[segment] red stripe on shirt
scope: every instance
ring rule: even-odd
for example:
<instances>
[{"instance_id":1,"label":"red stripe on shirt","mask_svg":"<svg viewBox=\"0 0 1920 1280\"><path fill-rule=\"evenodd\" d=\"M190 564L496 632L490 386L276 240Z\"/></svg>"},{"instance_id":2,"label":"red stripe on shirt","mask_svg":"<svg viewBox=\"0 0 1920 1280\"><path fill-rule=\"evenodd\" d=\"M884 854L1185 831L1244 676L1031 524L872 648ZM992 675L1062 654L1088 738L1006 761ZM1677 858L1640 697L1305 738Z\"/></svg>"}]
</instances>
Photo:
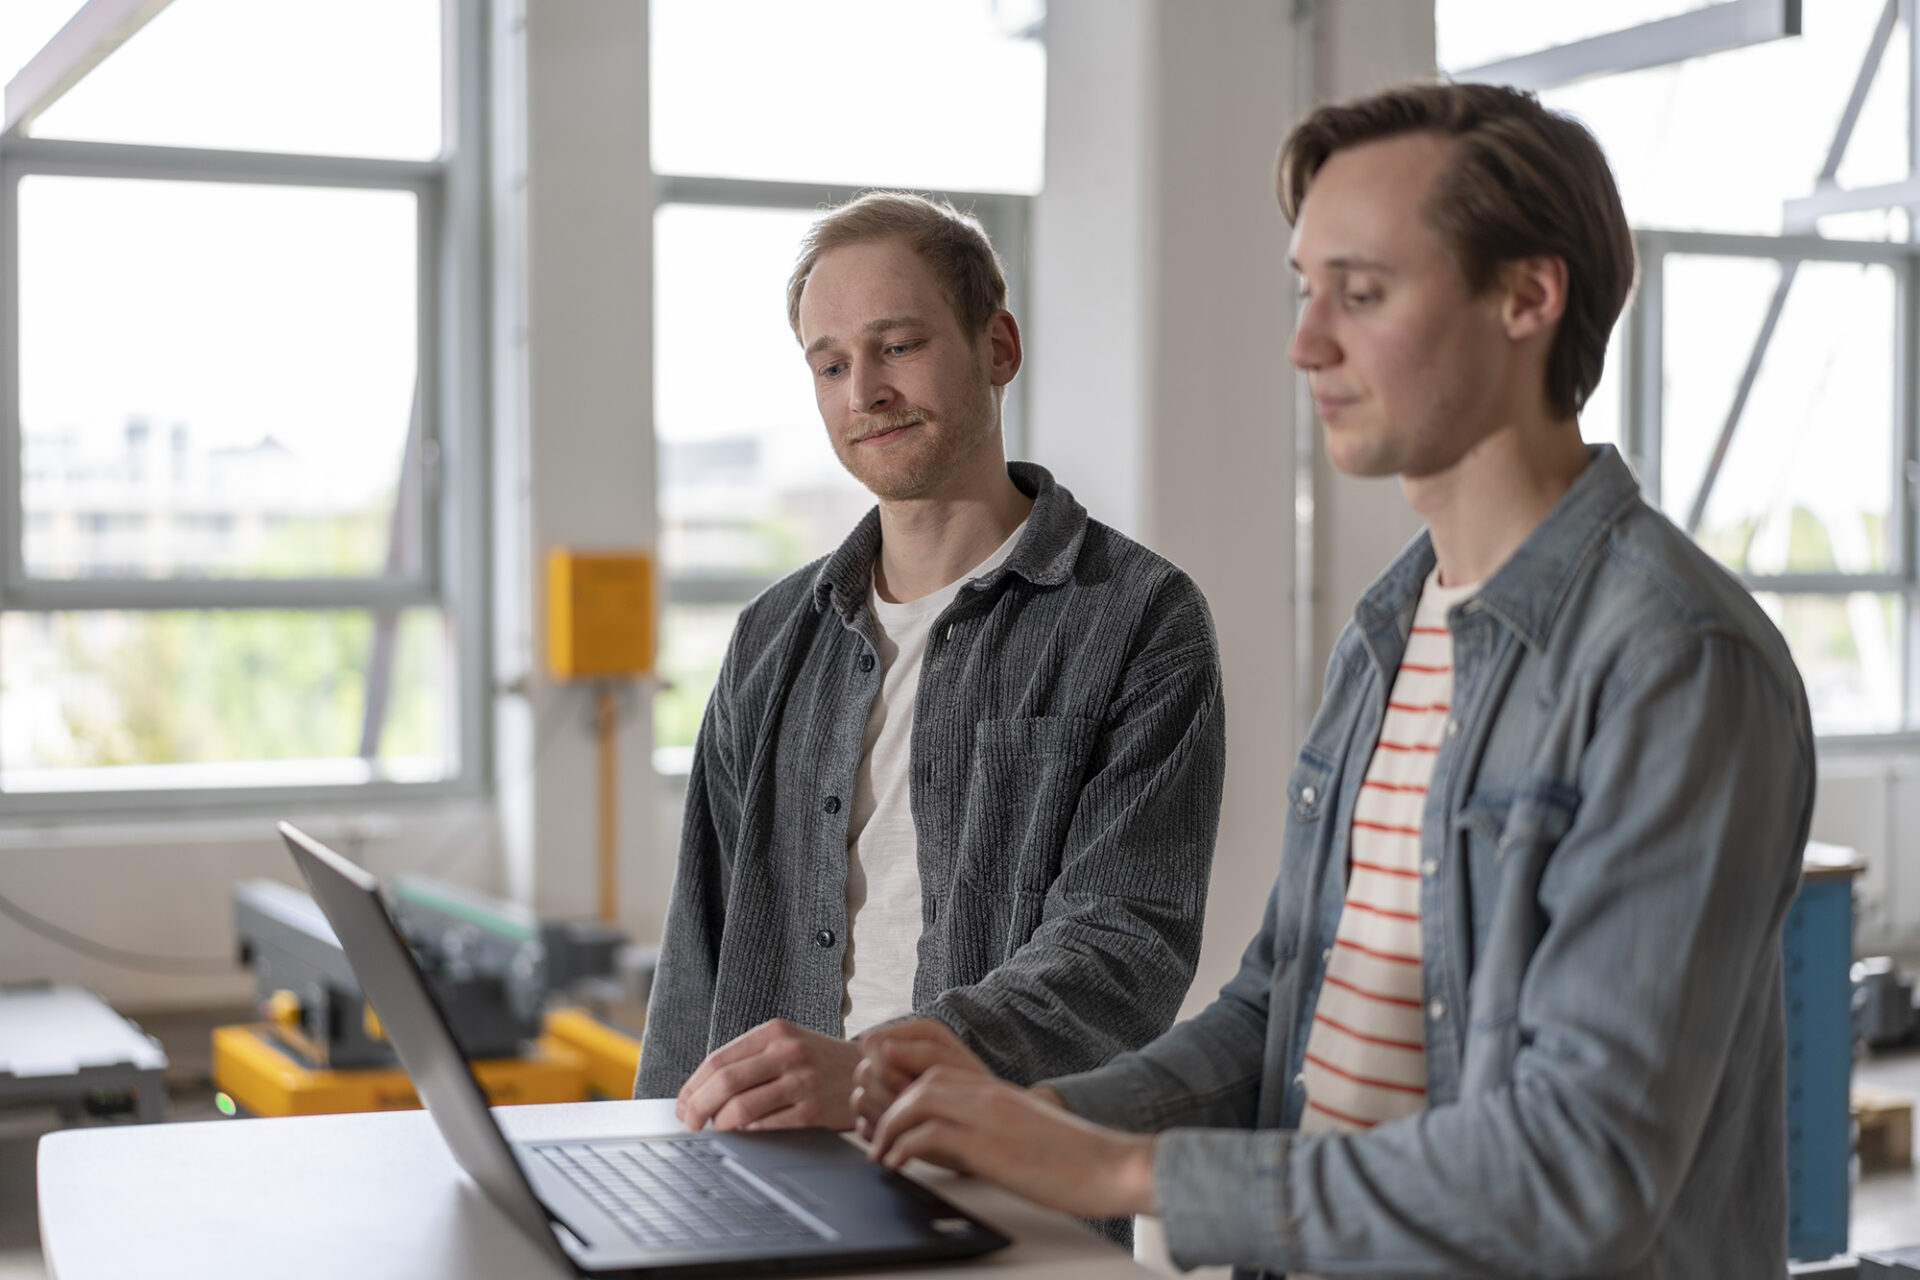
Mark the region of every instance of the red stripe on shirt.
<instances>
[{"instance_id":1,"label":"red stripe on shirt","mask_svg":"<svg viewBox=\"0 0 1920 1280\"><path fill-rule=\"evenodd\" d=\"M1405 785L1382 782L1369 779L1363 782L1363 789L1370 788L1396 793L1419 794L1425 794L1427 790L1426 786Z\"/></svg>"},{"instance_id":2,"label":"red stripe on shirt","mask_svg":"<svg viewBox=\"0 0 1920 1280\"><path fill-rule=\"evenodd\" d=\"M1420 828L1378 823L1356 818L1352 821L1354 827L1391 834L1418 837L1421 833Z\"/></svg>"},{"instance_id":3,"label":"red stripe on shirt","mask_svg":"<svg viewBox=\"0 0 1920 1280\"><path fill-rule=\"evenodd\" d=\"M1417 714L1432 713L1443 713L1450 710L1450 704L1438 703L1424 705L1390 702L1388 704L1389 710L1395 710L1407 713Z\"/></svg>"},{"instance_id":4,"label":"red stripe on shirt","mask_svg":"<svg viewBox=\"0 0 1920 1280\"><path fill-rule=\"evenodd\" d=\"M1309 1098L1307 1106L1338 1121L1360 1128L1369 1129L1378 1125L1379 1121L1366 1119L1348 1115Z\"/></svg>"},{"instance_id":5,"label":"red stripe on shirt","mask_svg":"<svg viewBox=\"0 0 1920 1280\"><path fill-rule=\"evenodd\" d=\"M1421 1001L1397 997L1374 992L1329 974L1324 976L1324 982L1341 988L1363 998L1382 1003L1417 1009L1421 1007Z\"/></svg>"},{"instance_id":6,"label":"red stripe on shirt","mask_svg":"<svg viewBox=\"0 0 1920 1280\"><path fill-rule=\"evenodd\" d=\"M1450 665L1432 666L1402 662L1400 669L1404 671L1410 671L1426 674L1445 674L1451 671Z\"/></svg>"},{"instance_id":7,"label":"red stripe on shirt","mask_svg":"<svg viewBox=\"0 0 1920 1280\"><path fill-rule=\"evenodd\" d=\"M1316 1013L1314 1021L1326 1024L1355 1039L1383 1046L1417 1052L1424 1052L1425 1045L1421 1042L1413 1042L1376 1036L1360 1032L1320 1013Z\"/></svg>"},{"instance_id":8,"label":"red stripe on shirt","mask_svg":"<svg viewBox=\"0 0 1920 1280\"><path fill-rule=\"evenodd\" d=\"M1423 1097L1427 1094L1424 1086L1413 1086L1391 1081L1364 1076L1340 1068L1310 1053L1305 1055L1305 1060L1345 1079L1364 1086L1400 1092Z\"/></svg>"},{"instance_id":9,"label":"red stripe on shirt","mask_svg":"<svg viewBox=\"0 0 1920 1280\"><path fill-rule=\"evenodd\" d=\"M1336 938L1334 946L1354 950L1380 960L1397 963L1417 965L1422 964L1421 957L1403 955L1375 950L1349 940Z\"/></svg>"},{"instance_id":10,"label":"red stripe on shirt","mask_svg":"<svg viewBox=\"0 0 1920 1280\"><path fill-rule=\"evenodd\" d=\"M1450 635L1448 628L1428 626L1426 627L1416 626L1412 628L1412 634L1441 635Z\"/></svg>"},{"instance_id":11,"label":"red stripe on shirt","mask_svg":"<svg viewBox=\"0 0 1920 1280\"><path fill-rule=\"evenodd\" d=\"M1351 864L1354 868L1365 870L1379 874L1414 879L1418 879L1420 874L1417 870L1389 867L1379 864L1366 862L1355 859Z\"/></svg>"},{"instance_id":12,"label":"red stripe on shirt","mask_svg":"<svg viewBox=\"0 0 1920 1280\"><path fill-rule=\"evenodd\" d=\"M1356 909L1379 916L1417 923L1420 918L1419 914L1385 909L1350 897L1346 901L1347 908Z\"/></svg>"},{"instance_id":13,"label":"red stripe on shirt","mask_svg":"<svg viewBox=\"0 0 1920 1280\"><path fill-rule=\"evenodd\" d=\"M1399 743L1390 742L1383 739L1378 742L1377 747L1384 750L1408 752L1437 753L1440 749L1438 745Z\"/></svg>"}]
</instances>

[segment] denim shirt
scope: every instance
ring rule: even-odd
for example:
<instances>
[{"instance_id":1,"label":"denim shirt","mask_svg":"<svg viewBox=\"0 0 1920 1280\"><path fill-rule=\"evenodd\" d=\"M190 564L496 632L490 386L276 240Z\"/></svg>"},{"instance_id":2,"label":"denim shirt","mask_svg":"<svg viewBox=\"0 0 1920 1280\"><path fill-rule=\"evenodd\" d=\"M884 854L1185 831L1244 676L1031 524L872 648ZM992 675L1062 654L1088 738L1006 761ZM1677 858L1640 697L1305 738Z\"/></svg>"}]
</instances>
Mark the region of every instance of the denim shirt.
<instances>
[{"instance_id":1,"label":"denim shirt","mask_svg":"<svg viewBox=\"0 0 1920 1280\"><path fill-rule=\"evenodd\" d=\"M1423 812L1421 914L1429 1109L1363 1133L1300 1134L1302 1057L1346 889L1352 812L1434 551L1423 533L1368 591L1334 650L1321 707L1286 786L1285 846L1262 928L1214 1004L1142 1050L1054 1084L1071 1111L1120 1128L1156 1132L1155 1193L1175 1262L1340 1276L1781 1276L1785 1269L1784 1035L1779 930L1797 881L1814 795L1814 747L1805 695L1785 643L1748 593L1643 499L1616 451L1600 445L1569 492L1471 600L1453 608L1454 705Z\"/></svg>"}]
</instances>

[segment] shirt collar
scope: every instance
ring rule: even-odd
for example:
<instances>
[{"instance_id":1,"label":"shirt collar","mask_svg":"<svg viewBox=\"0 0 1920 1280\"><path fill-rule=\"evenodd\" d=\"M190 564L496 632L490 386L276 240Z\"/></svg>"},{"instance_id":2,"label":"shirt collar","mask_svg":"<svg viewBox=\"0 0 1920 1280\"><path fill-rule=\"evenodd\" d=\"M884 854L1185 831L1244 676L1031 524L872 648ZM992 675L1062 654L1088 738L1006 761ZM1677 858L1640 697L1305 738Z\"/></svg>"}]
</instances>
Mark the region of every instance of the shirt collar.
<instances>
[{"instance_id":1,"label":"shirt collar","mask_svg":"<svg viewBox=\"0 0 1920 1280\"><path fill-rule=\"evenodd\" d=\"M1532 649L1544 649L1555 618L1573 585L1580 566L1623 515L1640 500L1639 482L1614 446L1602 444L1588 446L1589 462L1575 482L1507 560L1488 578L1474 598L1479 608L1503 621ZM1424 529L1368 590L1356 608L1356 622L1363 631L1372 632L1396 622L1403 612L1410 616L1435 559L1428 533Z\"/></svg>"},{"instance_id":2,"label":"shirt collar","mask_svg":"<svg viewBox=\"0 0 1920 1280\"><path fill-rule=\"evenodd\" d=\"M1014 485L1035 502L1024 532L1006 561L980 580L982 586L995 582L1002 576L1012 572L1041 587L1065 583L1073 569L1085 536L1088 518L1085 508L1041 466L1026 462L1008 462L1008 474ZM824 560L813 581L815 610L824 610L830 600L843 619L852 620L863 606L881 541L878 507L869 510L840 546Z\"/></svg>"}]
</instances>

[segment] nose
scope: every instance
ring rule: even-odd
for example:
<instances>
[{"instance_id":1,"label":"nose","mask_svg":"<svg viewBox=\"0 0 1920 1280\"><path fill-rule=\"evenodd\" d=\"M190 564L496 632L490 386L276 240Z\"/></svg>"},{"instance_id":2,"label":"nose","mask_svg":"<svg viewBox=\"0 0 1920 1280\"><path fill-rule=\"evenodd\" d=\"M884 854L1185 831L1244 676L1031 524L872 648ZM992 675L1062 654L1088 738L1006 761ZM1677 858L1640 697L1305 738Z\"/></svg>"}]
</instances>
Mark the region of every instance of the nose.
<instances>
[{"instance_id":1,"label":"nose","mask_svg":"<svg viewBox=\"0 0 1920 1280\"><path fill-rule=\"evenodd\" d=\"M1288 359L1295 367L1304 371L1314 371L1336 364L1339 359L1339 349L1328 330L1324 311L1325 303L1320 297L1308 297L1299 306L1294 334L1288 348Z\"/></svg>"},{"instance_id":2,"label":"nose","mask_svg":"<svg viewBox=\"0 0 1920 1280\"><path fill-rule=\"evenodd\" d=\"M897 394L886 379L884 367L874 361L855 359L848 373L853 412L867 414L883 411L891 406L897 398Z\"/></svg>"}]
</instances>

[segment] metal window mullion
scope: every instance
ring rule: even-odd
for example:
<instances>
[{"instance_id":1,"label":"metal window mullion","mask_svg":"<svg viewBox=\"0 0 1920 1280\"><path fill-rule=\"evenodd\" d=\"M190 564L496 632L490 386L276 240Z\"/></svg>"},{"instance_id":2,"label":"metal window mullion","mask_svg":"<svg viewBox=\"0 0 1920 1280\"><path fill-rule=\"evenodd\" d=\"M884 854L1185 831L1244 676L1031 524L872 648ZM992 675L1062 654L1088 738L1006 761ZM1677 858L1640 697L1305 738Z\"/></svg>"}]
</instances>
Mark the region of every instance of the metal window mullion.
<instances>
[{"instance_id":1,"label":"metal window mullion","mask_svg":"<svg viewBox=\"0 0 1920 1280\"><path fill-rule=\"evenodd\" d=\"M310 610L402 608L435 603L434 589L418 579L266 579L58 580L37 579L15 584L7 593L6 608L15 611L52 612L111 610L141 611L255 609Z\"/></svg>"},{"instance_id":2,"label":"metal window mullion","mask_svg":"<svg viewBox=\"0 0 1920 1280\"><path fill-rule=\"evenodd\" d=\"M1642 252L1640 287L1631 319L1632 378L1627 426L1630 454L1640 478L1647 502L1658 508L1662 491L1663 386L1664 352L1664 251L1651 243Z\"/></svg>"},{"instance_id":3,"label":"metal window mullion","mask_svg":"<svg viewBox=\"0 0 1920 1280\"><path fill-rule=\"evenodd\" d=\"M0 548L0 610L10 606L16 585L25 580L23 541L23 465L20 423L19 310L19 235L18 198L20 174L5 152L0 150L0 538L4 538L4 548Z\"/></svg>"},{"instance_id":4,"label":"metal window mullion","mask_svg":"<svg viewBox=\"0 0 1920 1280\"><path fill-rule=\"evenodd\" d=\"M1920 502L1920 255L1911 255L1897 270L1896 400L1898 420L1895 436L1893 518L1895 527L1891 532L1897 574L1904 580L1903 597L1906 624L1901 651L1902 729L1920 728L1920 551L1915 544L1920 535L1920 518L1916 518L1916 504ZM1920 63L1915 63L1913 107L1920 119ZM1915 166L1920 169L1920 137L1913 138ZM1914 0L1908 0L1907 9L1910 21L1914 11ZM1914 49L1920 53L1920 35L1914 36Z\"/></svg>"},{"instance_id":5,"label":"metal window mullion","mask_svg":"<svg viewBox=\"0 0 1920 1280\"><path fill-rule=\"evenodd\" d=\"M438 594L452 633L454 683L443 723L447 745L458 753L454 777L473 787L491 776L491 630L492 562L488 508L490 494L487 318L493 312L487 271L488 23L484 0L443 0L444 19L450 26L445 79L451 98L444 123L447 161L439 194L436 292L429 297L439 317L435 358L441 374L431 412L440 456L431 476L437 494L432 561L440 571Z\"/></svg>"},{"instance_id":6,"label":"metal window mullion","mask_svg":"<svg viewBox=\"0 0 1920 1280\"><path fill-rule=\"evenodd\" d=\"M1915 246L1902 242L1829 240L1811 235L1775 235L1659 230L1643 230L1635 233L1643 256L1680 254L1689 255L1757 258L1779 261L1823 261L1897 266L1913 257Z\"/></svg>"},{"instance_id":7,"label":"metal window mullion","mask_svg":"<svg viewBox=\"0 0 1920 1280\"><path fill-rule=\"evenodd\" d=\"M800 182L655 173L654 178L655 204L690 204L815 210L851 199L865 191L880 189L906 189L928 192L948 200L959 208L991 206L1001 207L1029 203L1032 197L1018 193L867 183Z\"/></svg>"},{"instance_id":8,"label":"metal window mullion","mask_svg":"<svg viewBox=\"0 0 1920 1280\"><path fill-rule=\"evenodd\" d=\"M326 187L416 189L439 181L444 165L438 160L423 161L237 151L215 149L39 139L0 139L0 151L27 172L66 176L86 176Z\"/></svg>"},{"instance_id":9,"label":"metal window mullion","mask_svg":"<svg viewBox=\"0 0 1920 1280\"><path fill-rule=\"evenodd\" d=\"M1903 574L1891 572L1852 574L1842 573L1809 573L1741 575L1741 580L1752 592L1804 595L1843 595L1864 592L1884 594L1905 594L1911 584Z\"/></svg>"},{"instance_id":10,"label":"metal window mullion","mask_svg":"<svg viewBox=\"0 0 1920 1280\"><path fill-rule=\"evenodd\" d=\"M1628 73L1801 34L1801 0L1723 0L1700 9L1454 72L1455 80L1506 84L1537 91L1597 76Z\"/></svg>"},{"instance_id":11,"label":"metal window mullion","mask_svg":"<svg viewBox=\"0 0 1920 1280\"><path fill-rule=\"evenodd\" d=\"M325 783L142 790L65 790L0 792L0 812L11 818L48 819L113 816L119 818L202 816L217 811L239 815L256 812L265 817L282 818L292 809L304 807L350 806L357 812L369 804L426 803L481 794L474 781L462 778L431 782L411 782L382 779L352 783Z\"/></svg>"}]
</instances>

